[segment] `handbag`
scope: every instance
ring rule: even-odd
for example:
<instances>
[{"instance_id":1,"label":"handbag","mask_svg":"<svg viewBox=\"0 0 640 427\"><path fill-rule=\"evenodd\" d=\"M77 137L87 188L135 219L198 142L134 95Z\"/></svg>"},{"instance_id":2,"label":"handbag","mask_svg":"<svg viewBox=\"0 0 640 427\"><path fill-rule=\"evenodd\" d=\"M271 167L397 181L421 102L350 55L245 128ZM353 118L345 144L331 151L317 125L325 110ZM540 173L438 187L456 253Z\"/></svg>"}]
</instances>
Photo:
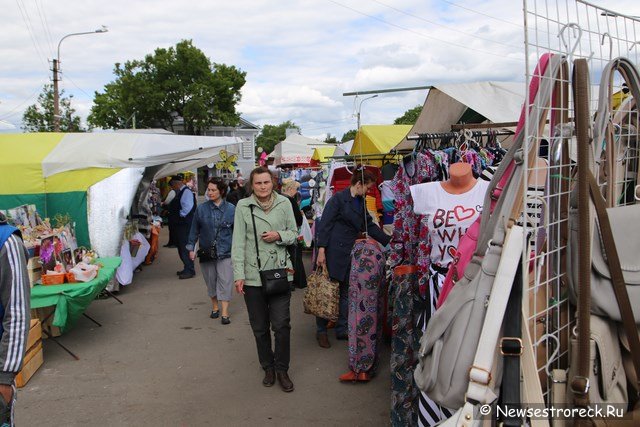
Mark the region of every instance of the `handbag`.
<instances>
[{"instance_id":1,"label":"handbag","mask_svg":"<svg viewBox=\"0 0 640 427\"><path fill-rule=\"evenodd\" d=\"M609 200L604 201L609 207L605 210L611 226L613 240L619 257L626 290L629 296L636 324L640 325L640 263L637 258L640 251L640 228L637 223L640 216L640 204L613 207L619 196L614 190L616 173L610 173L606 190ZM604 316L619 322L622 319L612 284L612 275L604 249L604 234L592 218L590 228L592 237L591 244L591 312L600 316ZM599 107L593 132L595 150L594 159L600 159L602 152L601 141L606 140L608 149L613 149L613 133L606 119L610 117L608 88L612 73L617 70L621 73L636 99L640 99L640 75L634 65L627 58L617 58L609 63L604 69L601 81ZM579 235L579 217L577 186L572 195L572 207L569 220L570 227L569 244L569 284L570 294L574 303L578 300L579 280L579 262L584 253L578 243ZM611 164L615 163L617 157L608 153L606 157L607 170L616 170ZM593 159L587 158L587 165ZM589 183L585 182L588 191Z\"/></svg>"},{"instance_id":2,"label":"handbag","mask_svg":"<svg viewBox=\"0 0 640 427\"><path fill-rule=\"evenodd\" d=\"M524 131L517 136L511 151L512 164L507 164L505 159L494 176L487 194L481 218L479 237L472 259L464 271L464 276L454 287L442 306L433 315L421 340L421 346L414 378L418 387L437 403L448 408L461 408L465 403L465 396L470 380L469 371L480 342L484 321L488 314L486 303L495 284L500 284L496 278L504 251L502 246L516 236L507 237L509 229L518 226L512 225L521 213L524 197L523 182L525 170L536 161L537 145L533 144L527 148L533 155L528 155L529 165L523 162L524 155L523 151ZM549 59L548 64L541 72L544 76L536 75L541 87L532 103L544 107L531 110L529 125L537 127L546 122L548 108L552 103L550 94L554 88L556 92L567 82L568 68L566 61L560 55L544 55ZM508 168L512 173L507 187L501 189L501 195L495 205L495 211L491 214L489 208L494 189ZM473 372L474 381L482 374ZM522 244L515 252L521 253ZM500 280L513 280L505 276ZM512 261L513 257L504 255ZM556 81L558 75L562 76Z\"/></svg>"},{"instance_id":3,"label":"handbag","mask_svg":"<svg viewBox=\"0 0 640 427\"><path fill-rule=\"evenodd\" d=\"M210 248L202 248L198 249L197 253L200 263L212 262L218 259L216 243L214 240Z\"/></svg>"},{"instance_id":4,"label":"handbag","mask_svg":"<svg viewBox=\"0 0 640 427\"><path fill-rule=\"evenodd\" d=\"M288 279L288 273L286 268L273 269L269 270L262 270L260 257L259 254L259 249L255 219L253 212L254 205L250 205L253 227L255 242L258 266L263 292L268 296L282 294L290 291L290 285Z\"/></svg>"},{"instance_id":5,"label":"handbag","mask_svg":"<svg viewBox=\"0 0 640 427\"><path fill-rule=\"evenodd\" d=\"M327 270L319 267L307 278L307 287L305 290L303 301L304 312L322 318L332 321L337 321L339 313L339 283L330 279Z\"/></svg>"},{"instance_id":6,"label":"handbag","mask_svg":"<svg viewBox=\"0 0 640 427\"><path fill-rule=\"evenodd\" d=\"M590 307L598 304L601 309L606 302L608 307L617 306L615 313L621 318L627 338L637 380L640 369L640 342L629 296L629 286L626 280L618 250L620 239L616 238L608 212L621 208L606 209L606 204L592 171L589 131L589 80L587 60L577 59L574 68L574 80L575 117L578 153L578 182L572 193L574 209L570 218L573 226L576 222L577 234L571 234L570 257L572 267L568 270L572 291L577 293L577 338L573 347L570 386L574 407L588 408L591 402L624 403L627 410L627 392L622 387L627 378L617 372L622 371L622 359L616 325L611 319L601 319L592 315ZM596 247L602 245L602 257L606 262L608 286L615 303L595 300L592 295L594 272L593 256L599 252ZM624 76L638 75L633 64L623 58L612 61ZM613 419L614 423L629 421L628 425L637 425L640 417L640 408L636 405L630 420ZM601 123L607 122L597 117L593 133L598 148L601 143L602 129L598 129ZM585 416L573 418L577 426L594 425L596 421ZM598 227L595 232L591 218L591 201L595 208ZM603 73L603 77L609 78L613 66L609 64ZM640 85L631 85L634 97L638 97ZM591 252L592 233L600 237ZM592 381L599 385L598 394L594 394ZM582 252L582 257L578 255L576 264L575 251ZM599 365L602 370L594 372L593 368ZM611 344L611 336L616 337ZM634 238L627 234L626 239ZM607 138L613 134L608 131ZM601 265L599 273L604 272Z\"/></svg>"}]
</instances>

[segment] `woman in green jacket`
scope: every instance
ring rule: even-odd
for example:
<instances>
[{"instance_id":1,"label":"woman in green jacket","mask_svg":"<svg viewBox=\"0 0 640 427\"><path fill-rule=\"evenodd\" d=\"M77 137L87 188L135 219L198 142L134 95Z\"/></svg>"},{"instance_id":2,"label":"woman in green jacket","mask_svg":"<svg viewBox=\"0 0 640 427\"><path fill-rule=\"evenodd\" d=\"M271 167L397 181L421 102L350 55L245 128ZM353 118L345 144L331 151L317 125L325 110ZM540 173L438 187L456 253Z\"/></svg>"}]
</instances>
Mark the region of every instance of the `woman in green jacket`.
<instances>
[{"instance_id":1,"label":"woman in green jacket","mask_svg":"<svg viewBox=\"0 0 640 427\"><path fill-rule=\"evenodd\" d=\"M258 240L258 248L262 270L281 268L291 269L292 265L286 247L296 241L298 233L292 206L288 199L274 191L273 177L266 167L258 167L251 172L250 179L252 195L238 202L235 213L232 252L235 285L237 292L244 295L251 327L255 337L260 364L266 373L262 384L268 387L273 386L277 377L282 389L287 392L293 391L294 386L288 375L290 355L290 292L276 295L266 295L263 291L259 273L253 223L254 218ZM269 325L271 325L275 335L275 348L272 349Z\"/></svg>"}]
</instances>

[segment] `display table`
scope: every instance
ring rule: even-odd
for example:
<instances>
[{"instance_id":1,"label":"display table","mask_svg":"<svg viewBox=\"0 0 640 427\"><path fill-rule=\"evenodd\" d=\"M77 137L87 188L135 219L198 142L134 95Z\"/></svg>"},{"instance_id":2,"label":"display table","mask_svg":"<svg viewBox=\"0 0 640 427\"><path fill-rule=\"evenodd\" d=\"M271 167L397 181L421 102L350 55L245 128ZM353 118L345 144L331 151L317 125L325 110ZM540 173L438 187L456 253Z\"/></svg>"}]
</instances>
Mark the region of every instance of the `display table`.
<instances>
[{"instance_id":1,"label":"display table","mask_svg":"<svg viewBox=\"0 0 640 427\"><path fill-rule=\"evenodd\" d=\"M63 334L74 326L74 324L100 292L105 289L110 280L114 277L116 270L121 263L120 257L111 257L109 258L101 258L96 261L104 266L100 269L98 275L94 280L83 283L82 282L69 284L51 285L36 285L31 290L31 308L34 309L51 306L55 306L55 313L53 319L52 325L58 327Z\"/></svg>"}]
</instances>

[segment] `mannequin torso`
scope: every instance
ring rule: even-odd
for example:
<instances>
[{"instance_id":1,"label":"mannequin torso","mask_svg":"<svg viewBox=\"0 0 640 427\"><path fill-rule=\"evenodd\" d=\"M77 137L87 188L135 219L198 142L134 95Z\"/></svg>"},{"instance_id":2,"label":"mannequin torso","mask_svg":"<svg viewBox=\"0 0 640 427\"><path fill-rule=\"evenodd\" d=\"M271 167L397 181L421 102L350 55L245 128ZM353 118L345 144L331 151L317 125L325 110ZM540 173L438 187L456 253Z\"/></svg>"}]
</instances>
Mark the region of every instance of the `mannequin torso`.
<instances>
[{"instance_id":1,"label":"mannequin torso","mask_svg":"<svg viewBox=\"0 0 640 427\"><path fill-rule=\"evenodd\" d=\"M462 194L472 189L477 181L473 175L471 164L459 162L451 165L449 168L450 180L441 183L442 188L450 194Z\"/></svg>"}]
</instances>

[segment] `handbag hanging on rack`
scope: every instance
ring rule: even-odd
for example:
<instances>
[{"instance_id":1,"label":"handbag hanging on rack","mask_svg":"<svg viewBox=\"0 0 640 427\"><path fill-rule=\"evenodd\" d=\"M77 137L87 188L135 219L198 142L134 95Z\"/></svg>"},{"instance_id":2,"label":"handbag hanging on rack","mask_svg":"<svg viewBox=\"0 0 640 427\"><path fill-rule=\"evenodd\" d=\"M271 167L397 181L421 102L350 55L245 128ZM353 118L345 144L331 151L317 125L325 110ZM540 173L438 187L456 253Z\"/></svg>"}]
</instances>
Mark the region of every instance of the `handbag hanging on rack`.
<instances>
[{"instance_id":1,"label":"handbag hanging on rack","mask_svg":"<svg viewBox=\"0 0 640 427\"><path fill-rule=\"evenodd\" d=\"M580 284L579 275L580 259L586 256L590 262L591 293L590 312L620 322L622 318L613 284L613 280L609 257L605 250L605 239L612 239L620 260L620 266L622 273L622 283L630 300L635 323L640 326L640 266L637 261L640 250L640 228L637 224L640 217L640 205L615 206L619 195L613 192L616 182L607 182L607 193L609 200L603 200L600 191L596 187L594 197L601 198L608 218L611 228L611 235L606 236L600 222L600 213L598 224L592 219L584 237L591 236L591 253L584 252L584 243L578 244L579 236L579 214L577 188L572 196L572 208L570 212L569 268L568 273L571 296L574 302L578 300ZM591 159L587 150L585 156L588 175L593 177L593 161L599 161L602 153L602 141L606 141L608 147L612 152L615 144L612 125L608 120L611 116L609 101L610 82L616 70L621 73L635 99L640 99L640 74L634 65L627 58L617 58L610 62L603 71L600 87L599 106L593 129L595 153ZM615 157L610 152L606 154L607 169L614 169ZM587 141L582 141L588 151L591 146ZM585 182L585 191L589 191L589 182ZM614 180L614 174L609 176L610 181Z\"/></svg>"},{"instance_id":2,"label":"handbag hanging on rack","mask_svg":"<svg viewBox=\"0 0 640 427\"><path fill-rule=\"evenodd\" d=\"M257 231L253 211L254 205L250 206L253 225L257 259L259 272L263 290L266 295L279 295L290 291L290 287L288 279L288 273L286 268L282 268L267 270L262 270L258 244Z\"/></svg>"},{"instance_id":3,"label":"handbag hanging on rack","mask_svg":"<svg viewBox=\"0 0 640 427\"><path fill-rule=\"evenodd\" d=\"M611 421L617 425L639 425L640 409L628 407L626 388L627 384L626 377L620 374L621 368L620 342L615 338L611 344L611 336L617 338L616 325L611 318L607 319L592 317L592 311L604 301L594 299L592 282L594 275L591 248L593 233L599 237L595 242L594 254L601 252L608 274L606 285L611 294L612 301L605 302L615 309L621 320L627 335L636 374L640 371L640 343L628 291L632 284L626 282L618 249L619 241L612 226L609 213L620 208L606 209L606 203L591 170L593 160L590 156L589 78L587 60L578 58L575 62L573 80L576 130L578 153L578 181L573 193L573 211L570 219L577 232L571 234L572 240L569 248L571 261L578 263L569 269L571 284L577 294L577 337L572 344L572 365L570 369L569 388L576 408L589 408L592 403L616 403L624 405L624 410L633 409L624 421L618 418L599 420L597 423ZM597 421L587 416L580 417L576 416L574 426L594 426ZM637 73L630 62L620 58L615 60L616 66L624 61L622 75ZM597 117L594 133L596 147L600 144L602 134ZM594 227L590 217L592 202L595 208L598 227ZM610 67L605 67L604 77ZM636 86L634 97L639 94ZM634 239L628 234L626 239Z\"/></svg>"}]
</instances>

